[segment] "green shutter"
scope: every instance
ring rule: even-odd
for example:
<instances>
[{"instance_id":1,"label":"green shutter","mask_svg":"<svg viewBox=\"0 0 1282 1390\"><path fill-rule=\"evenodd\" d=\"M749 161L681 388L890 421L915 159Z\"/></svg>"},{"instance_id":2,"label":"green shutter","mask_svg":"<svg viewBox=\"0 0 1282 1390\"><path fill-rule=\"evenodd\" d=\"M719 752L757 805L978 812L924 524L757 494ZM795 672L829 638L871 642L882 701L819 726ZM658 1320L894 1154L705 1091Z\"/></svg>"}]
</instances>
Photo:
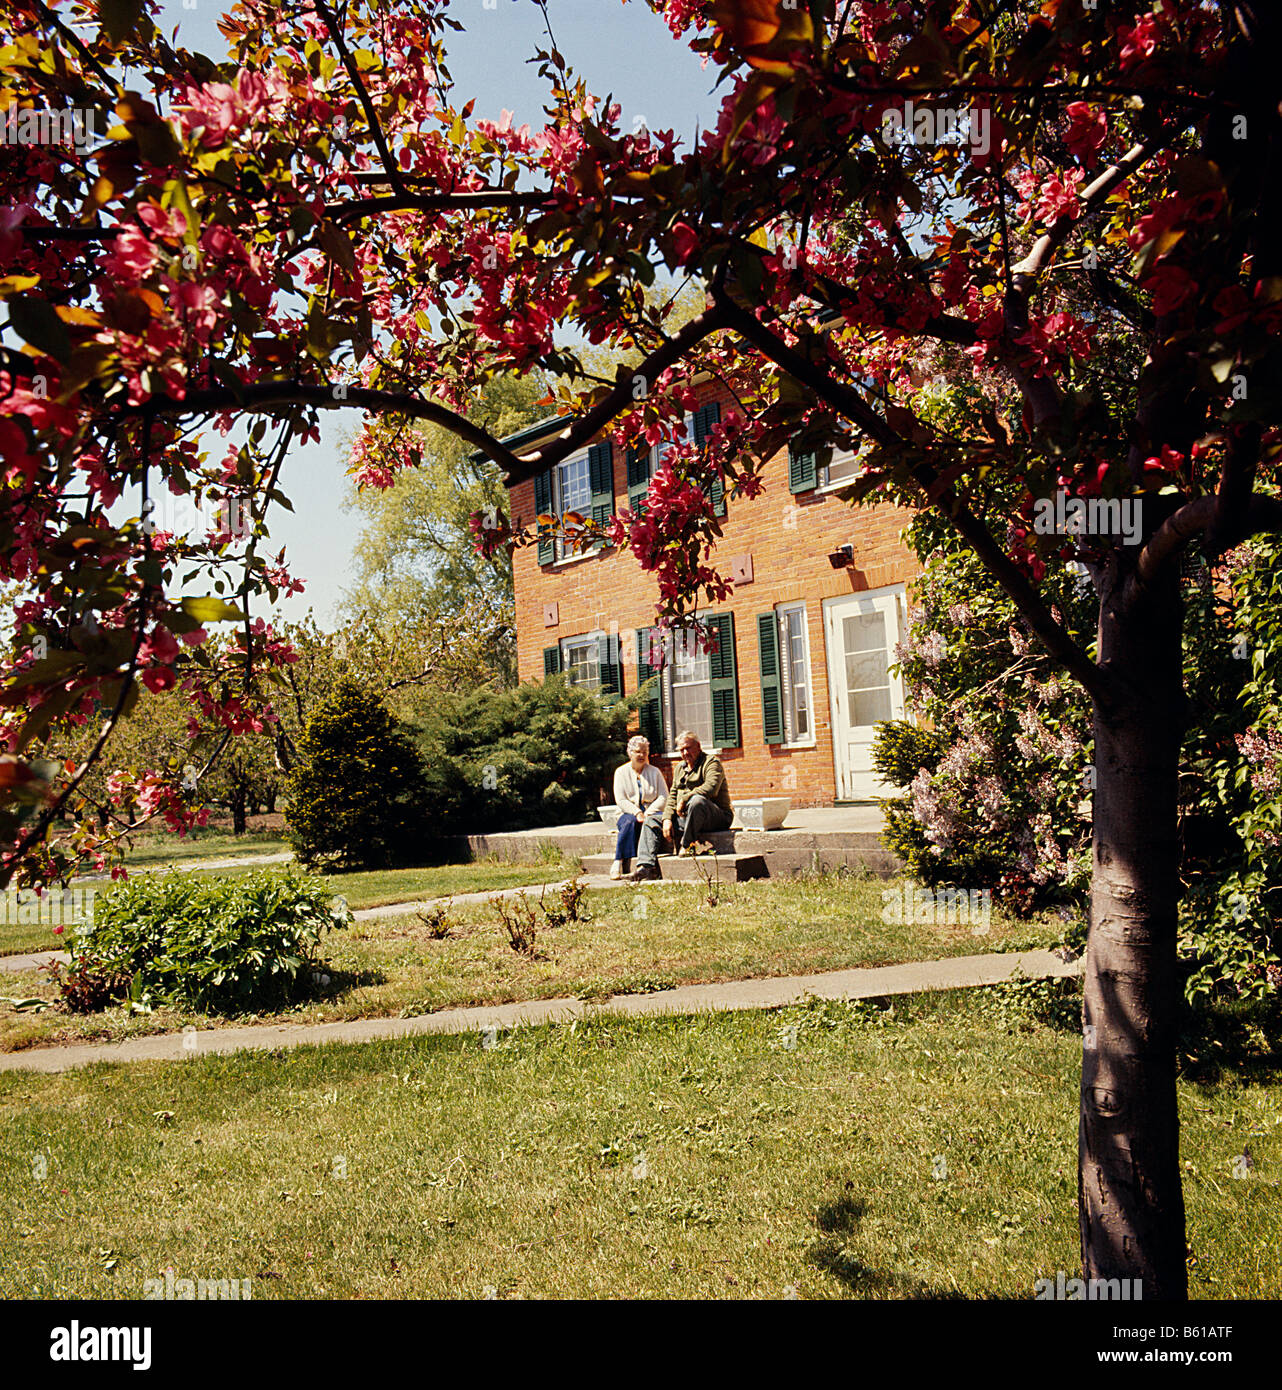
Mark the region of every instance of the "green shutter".
<instances>
[{"instance_id":1,"label":"green shutter","mask_svg":"<svg viewBox=\"0 0 1282 1390\"><path fill-rule=\"evenodd\" d=\"M659 669L650 667L648 658L651 629L639 629L636 634L638 659L637 664L638 693L650 682L649 689L643 694L638 707L640 732L650 743L652 756L661 756L666 749L662 695L662 676Z\"/></svg>"},{"instance_id":2,"label":"green shutter","mask_svg":"<svg viewBox=\"0 0 1282 1390\"><path fill-rule=\"evenodd\" d=\"M758 616L758 625L764 740L765 744L778 744L784 741L778 623L775 612L771 611Z\"/></svg>"},{"instance_id":3,"label":"green shutter","mask_svg":"<svg viewBox=\"0 0 1282 1390\"><path fill-rule=\"evenodd\" d=\"M817 485L818 472L816 451L800 452L791 444L789 450L789 484L791 493L795 494L814 489Z\"/></svg>"},{"instance_id":4,"label":"green shutter","mask_svg":"<svg viewBox=\"0 0 1282 1390\"><path fill-rule=\"evenodd\" d=\"M537 475L534 480L536 512L540 515L552 515L554 510L552 478L550 472ZM541 531L538 543L538 564L543 565L552 563L555 557L555 537L551 534L544 536Z\"/></svg>"},{"instance_id":5,"label":"green shutter","mask_svg":"<svg viewBox=\"0 0 1282 1390\"><path fill-rule=\"evenodd\" d=\"M711 615L707 622L719 637L718 651L710 654L710 670L714 747L723 748L740 747L740 732L733 614Z\"/></svg>"},{"instance_id":6,"label":"green shutter","mask_svg":"<svg viewBox=\"0 0 1282 1390\"><path fill-rule=\"evenodd\" d=\"M644 509L644 498L649 486L650 478L650 457L651 451L648 445L641 443L629 447L626 456L626 465L628 504L630 510L639 515Z\"/></svg>"},{"instance_id":7,"label":"green shutter","mask_svg":"<svg viewBox=\"0 0 1282 1390\"><path fill-rule=\"evenodd\" d=\"M598 639L598 661L600 677L599 693L602 699L608 703L615 703L622 694L622 674L618 656L618 637L610 634L602 634Z\"/></svg>"},{"instance_id":8,"label":"green shutter","mask_svg":"<svg viewBox=\"0 0 1282 1390\"><path fill-rule=\"evenodd\" d=\"M605 440L591 447L589 451L589 476L591 493L590 514L592 522L598 526L607 522L614 513L614 484L613 447L611 441Z\"/></svg>"},{"instance_id":9,"label":"green shutter","mask_svg":"<svg viewBox=\"0 0 1282 1390\"><path fill-rule=\"evenodd\" d=\"M561 661L561 651L559 645L544 649L544 677L561 673L562 668Z\"/></svg>"},{"instance_id":10,"label":"green shutter","mask_svg":"<svg viewBox=\"0 0 1282 1390\"><path fill-rule=\"evenodd\" d=\"M712 401L696 410L693 417L694 444L702 449L712 432L712 427L720 421L720 402ZM708 496L717 517L724 517L726 513L724 482L719 475L710 485Z\"/></svg>"}]
</instances>

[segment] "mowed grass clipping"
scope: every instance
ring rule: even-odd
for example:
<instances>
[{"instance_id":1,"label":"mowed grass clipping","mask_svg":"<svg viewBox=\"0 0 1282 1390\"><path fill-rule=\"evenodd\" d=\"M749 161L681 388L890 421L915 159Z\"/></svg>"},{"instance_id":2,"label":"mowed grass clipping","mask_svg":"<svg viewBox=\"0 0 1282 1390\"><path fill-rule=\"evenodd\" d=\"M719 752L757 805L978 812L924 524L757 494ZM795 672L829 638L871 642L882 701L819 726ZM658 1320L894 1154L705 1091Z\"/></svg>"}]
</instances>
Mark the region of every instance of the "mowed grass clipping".
<instances>
[{"instance_id":1,"label":"mowed grass clipping","mask_svg":"<svg viewBox=\"0 0 1282 1390\"><path fill-rule=\"evenodd\" d=\"M577 1024L506 1032L489 1049L474 1035L110 1066L56 1075L0 1074L0 1296L8 1298L140 1298L147 1278L250 1279L253 1298L621 1298L1031 1298L1037 1279L1080 1269L1075 1205L1079 1030L1035 1021L1039 1006L1058 991L1061 1021L1076 1012L1070 987L1039 983L900 1000L891 1015L870 1004L817 1003L776 1012ZM1282 1297L1282 1132L1276 1071L1227 1077L1213 1086L1179 1085L1194 1297ZM1236 1180L1237 1158L1248 1145L1254 1166Z\"/></svg>"},{"instance_id":2,"label":"mowed grass clipping","mask_svg":"<svg viewBox=\"0 0 1282 1390\"><path fill-rule=\"evenodd\" d=\"M221 1019L167 1007L140 1016L122 1005L91 1015L22 1011L0 1004L0 1051L58 1042L119 1039L149 1033L250 1021L318 1022L427 1013L446 1008L560 997L598 999L683 985L874 966L1049 945L1063 928L1059 921L1020 922L994 912L990 923L937 925L883 920L883 881L844 873L722 886L714 908L704 884L643 885L587 893L588 920L537 930L534 955L515 952L492 904L459 906L448 914L448 935L438 939L418 914L391 915L362 921L325 939L327 983L308 981L308 997L286 1012ZM54 998L53 988L39 975L30 972L12 977L11 993Z\"/></svg>"}]
</instances>

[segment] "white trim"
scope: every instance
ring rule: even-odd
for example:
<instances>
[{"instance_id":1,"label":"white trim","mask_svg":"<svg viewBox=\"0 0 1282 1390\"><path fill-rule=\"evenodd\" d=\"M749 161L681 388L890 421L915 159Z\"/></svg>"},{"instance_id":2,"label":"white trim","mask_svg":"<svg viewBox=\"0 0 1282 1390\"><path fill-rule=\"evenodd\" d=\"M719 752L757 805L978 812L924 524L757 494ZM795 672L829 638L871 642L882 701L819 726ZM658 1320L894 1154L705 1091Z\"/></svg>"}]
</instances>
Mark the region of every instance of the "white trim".
<instances>
[{"instance_id":1,"label":"white trim","mask_svg":"<svg viewBox=\"0 0 1282 1390\"><path fill-rule=\"evenodd\" d=\"M786 735L788 720L788 701L785 685L785 664L783 660L783 615L788 612L800 611L804 620L804 652L806 689L810 719L810 733L805 739L792 741L784 740L779 746L786 749L810 749L817 746L813 675L810 646L809 617L805 599L775 605L776 628L777 640L781 657L780 670L781 715L784 721Z\"/></svg>"},{"instance_id":2,"label":"white trim","mask_svg":"<svg viewBox=\"0 0 1282 1390\"><path fill-rule=\"evenodd\" d=\"M601 673L598 656L598 674L596 686L587 685L577 686L569 678L568 648L572 645L594 648L599 654L599 645L601 637L607 635L600 631L595 631L583 634L577 634L560 640L561 673L572 688L582 688L601 692Z\"/></svg>"}]
</instances>

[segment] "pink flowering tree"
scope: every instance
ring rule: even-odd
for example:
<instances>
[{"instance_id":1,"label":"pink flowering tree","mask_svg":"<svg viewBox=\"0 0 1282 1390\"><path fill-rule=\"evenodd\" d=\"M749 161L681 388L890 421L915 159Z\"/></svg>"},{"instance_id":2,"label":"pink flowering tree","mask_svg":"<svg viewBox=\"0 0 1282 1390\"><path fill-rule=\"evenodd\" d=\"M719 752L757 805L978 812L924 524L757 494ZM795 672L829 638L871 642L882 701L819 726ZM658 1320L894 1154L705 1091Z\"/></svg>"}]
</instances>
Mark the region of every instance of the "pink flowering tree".
<instances>
[{"instance_id":1,"label":"pink flowering tree","mask_svg":"<svg viewBox=\"0 0 1282 1390\"><path fill-rule=\"evenodd\" d=\"M224 64L172 47L141 4L10 0L0 58L6 105L96 112L93 138L64 146L6 145L0 283L8 314L0 440L4 577L21 590L4 693L1 839L5 878L47 882L74 861L51 833L139 691L177 686L232 733L272 722L270 675L290 654L249 603L296 583L267 547L271 507L285 504L290 445L316 437L320 411L362 412L383 431L376 455L358 445L356 465L375 486L415 461L394 443L396 425L425 420L454 430L516 481L543 472L609 429L621 443L675 437L697 372L716 375L739 402L699 447L676 447L642 514L617 517L610 538L631 546L659 584L662 618L725 590L715 565L716 487L751 496L762 460L788 443L865 446L862 497L894 490L946 518L1011 597L1031 637L1091 699L1094 727L1092 907L1084 1009L1080 1207L1085 1275L1142 1278L1146 1297L1184 1297L1186 1278L1174 1065L1178 762L1183 716L1179 562L1190 544L1210 558L1282 521L1276 490L1280 361L1278 7L1263 0L1124 0L1088 7L1075 0L649 0L721 76L720 120L691 147L670 131L624 130L618 107L593 98L550 41L541 58L551 113L538 130L471 109L448 78L448 0L242 0L222 22L232 58ZM568 380L563 429L522 459L467 417L478 390L494 375L539 367ZM1041 591L1047 555L1069 550L1091 574L1099 609L1095 645L1075 641ZM250 519L246 537L151 532L151 506L193 494ZM661 266L706 286L707 309L674 331L646 290ZM969 363L977 388L963 411L941 420L927 406L933 356ZM102 728L85 758L69 768L44 757L52 730L79 720ZM635 363L601 380L556 335L560 326ZM235 670L206 654L199 633L218 621L236 624L244 646ZM1098 504L1076 534L1061 527L1056 499ZM515 544L537 519L510 517L489 531ZM992 495L994 477L1020 490L1014 514ZM132 789L142 811L164 805L150 782ZM137 508L133 523L108 512L121 497Z\"/></svg>"}]
</instances>

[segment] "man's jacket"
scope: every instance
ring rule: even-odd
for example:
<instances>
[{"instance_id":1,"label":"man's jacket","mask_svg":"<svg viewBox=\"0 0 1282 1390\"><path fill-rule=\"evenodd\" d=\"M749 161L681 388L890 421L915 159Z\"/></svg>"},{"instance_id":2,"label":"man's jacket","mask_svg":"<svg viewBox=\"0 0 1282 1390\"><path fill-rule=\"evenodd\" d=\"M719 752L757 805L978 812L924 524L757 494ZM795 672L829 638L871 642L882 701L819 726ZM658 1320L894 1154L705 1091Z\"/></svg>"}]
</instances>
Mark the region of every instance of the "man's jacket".
<instances>
[{"instance_id":1,"label":"man's jacket","mask_svg":"<svg viewBox=\"0 0 1282 1390\"><path fill-rule=\"evenodd\" d=\"M663 814L666 821L684 813L692 795L701 794L732 816L733 812L727 781L719 758L704 752L691 768L682 761L676 764L671 787Z\"/></svg>"}]
</instances>

